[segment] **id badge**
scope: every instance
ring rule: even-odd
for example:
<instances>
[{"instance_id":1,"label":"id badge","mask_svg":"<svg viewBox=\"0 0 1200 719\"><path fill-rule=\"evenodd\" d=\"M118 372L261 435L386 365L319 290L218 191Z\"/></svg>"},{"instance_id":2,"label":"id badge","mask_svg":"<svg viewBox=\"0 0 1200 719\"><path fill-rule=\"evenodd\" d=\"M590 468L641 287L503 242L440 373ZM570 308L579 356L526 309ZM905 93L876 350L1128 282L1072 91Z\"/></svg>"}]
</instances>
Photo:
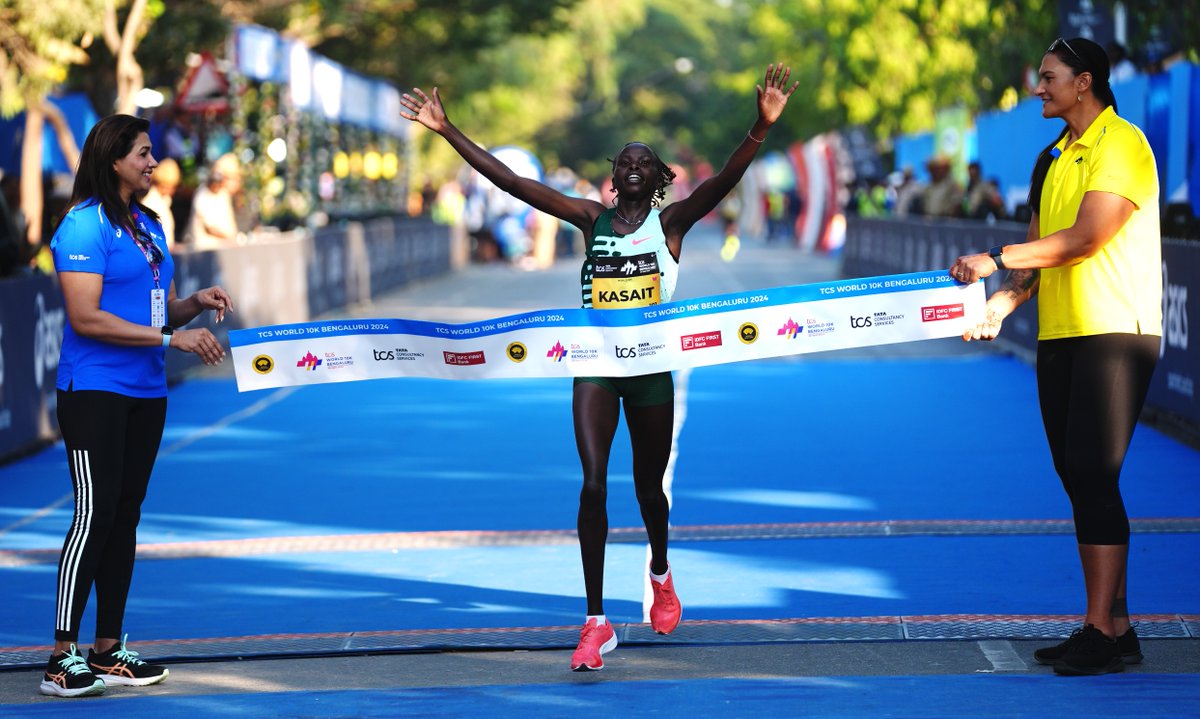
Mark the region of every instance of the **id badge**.
<instances>
[{"instance_id":1,"label":"id badge","mask_svg":"<svg viewBox=\"0 0 1200 719\"><path fill-rule=\"evenodd\" d=\"M160 288L156 288L151 291L150 297L151 301L151 327L162 328L166 323L166 299L165 290Z\"/></svg>"}]
</instances>

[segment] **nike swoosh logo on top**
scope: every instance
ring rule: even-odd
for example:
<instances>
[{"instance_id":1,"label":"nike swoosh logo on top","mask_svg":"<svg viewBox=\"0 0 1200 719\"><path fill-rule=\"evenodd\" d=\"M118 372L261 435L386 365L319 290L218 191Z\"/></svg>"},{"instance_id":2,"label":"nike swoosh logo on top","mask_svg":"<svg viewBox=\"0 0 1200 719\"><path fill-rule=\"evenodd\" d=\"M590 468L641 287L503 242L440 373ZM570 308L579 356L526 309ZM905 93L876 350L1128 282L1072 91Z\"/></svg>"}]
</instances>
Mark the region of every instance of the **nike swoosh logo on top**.
<instances>
[{"instance_id":1,"label":"nike swoosh logo on top","mask_svg":"<svg viewBox=\"0 0 1200 719\"><path fill-rule=\"evenodd\" d=\"M636 239L631 241L632 246L633 245L637 245L651 239L650 237L646 237L644 238Z\"/></svg>"}]
</instances>

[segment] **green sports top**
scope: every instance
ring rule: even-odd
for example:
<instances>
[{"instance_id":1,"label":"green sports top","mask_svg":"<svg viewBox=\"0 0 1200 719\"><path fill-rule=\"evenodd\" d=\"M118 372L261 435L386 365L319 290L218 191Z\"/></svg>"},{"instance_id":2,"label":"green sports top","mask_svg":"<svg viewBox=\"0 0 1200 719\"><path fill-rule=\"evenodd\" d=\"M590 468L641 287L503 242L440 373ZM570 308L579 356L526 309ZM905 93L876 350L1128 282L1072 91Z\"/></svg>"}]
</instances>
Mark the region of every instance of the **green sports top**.
<instances>
[{"instance_id":1,"label":"green sports top","mask_svg":"<svg viewBox=\"0 0 1200 719\"><path fill-rule=\"evenodd\" d=\"M629 234L621 235L612 227L616 208L608 208L597 217L581 271L582 300L584 308L615 309L647 306L670 301L676 286L678 263L667 248L666 238L661 226L659 209L652 209L641 226Z\"/></svg>"}]
</instances>

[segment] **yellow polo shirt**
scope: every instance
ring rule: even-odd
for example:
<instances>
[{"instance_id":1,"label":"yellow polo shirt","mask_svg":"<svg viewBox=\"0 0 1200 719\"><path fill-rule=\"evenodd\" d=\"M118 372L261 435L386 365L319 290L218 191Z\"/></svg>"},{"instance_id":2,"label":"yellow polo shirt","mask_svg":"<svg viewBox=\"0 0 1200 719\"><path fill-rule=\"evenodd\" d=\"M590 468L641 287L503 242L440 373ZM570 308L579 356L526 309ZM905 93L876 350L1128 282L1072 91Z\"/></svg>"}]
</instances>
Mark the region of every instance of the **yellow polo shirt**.
<instances>
[{"instance_id":1,"label":"yellow polo shirt","mask_svg":"<svg viewBox=\"0 0 1200 719\"><path fill-rule=\"evenodd\" d=\"M1162 280L1158 174L1151 147L1142 131L1107 107L1078 140L1065 148L1066 137L1057 145L1061 155L1050 164L1039 207L1040 237L1074 226L1084 194L1092 191L1113 193L1132 201L1136 207L1129 220L1097 254L1074 265L1042 269L1038 296L1040 340L1113 333L1162 335Z\"/></svg>"}]
</instances>

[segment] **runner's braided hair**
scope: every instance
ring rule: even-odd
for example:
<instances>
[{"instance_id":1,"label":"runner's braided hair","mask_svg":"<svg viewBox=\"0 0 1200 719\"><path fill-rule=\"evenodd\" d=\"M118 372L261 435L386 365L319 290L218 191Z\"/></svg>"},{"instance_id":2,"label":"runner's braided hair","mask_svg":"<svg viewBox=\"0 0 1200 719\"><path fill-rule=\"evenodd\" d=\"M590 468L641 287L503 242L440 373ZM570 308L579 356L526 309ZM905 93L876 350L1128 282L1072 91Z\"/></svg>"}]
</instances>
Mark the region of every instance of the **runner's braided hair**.
<instances>
[{"instance_id":1,"label":"runner's braided hair","mask_svg":"<svg viewBox=\"0 0 1200 719\"><path fill-rule=\"evenodd\" d=\"M658 166L658 183L653 193L652 204L657 207L665 197L667 187L672 184L676 176L675 171L662 161L654 150L645 143L635 141L626 144L621 151L633 145L640 145L646 147L654 158ZM619 193L615 186L611 189L614 194L613 203L615 205ZM615 158L606 158L613 166L615 172Z\"/></svg>"}]
</instances>

